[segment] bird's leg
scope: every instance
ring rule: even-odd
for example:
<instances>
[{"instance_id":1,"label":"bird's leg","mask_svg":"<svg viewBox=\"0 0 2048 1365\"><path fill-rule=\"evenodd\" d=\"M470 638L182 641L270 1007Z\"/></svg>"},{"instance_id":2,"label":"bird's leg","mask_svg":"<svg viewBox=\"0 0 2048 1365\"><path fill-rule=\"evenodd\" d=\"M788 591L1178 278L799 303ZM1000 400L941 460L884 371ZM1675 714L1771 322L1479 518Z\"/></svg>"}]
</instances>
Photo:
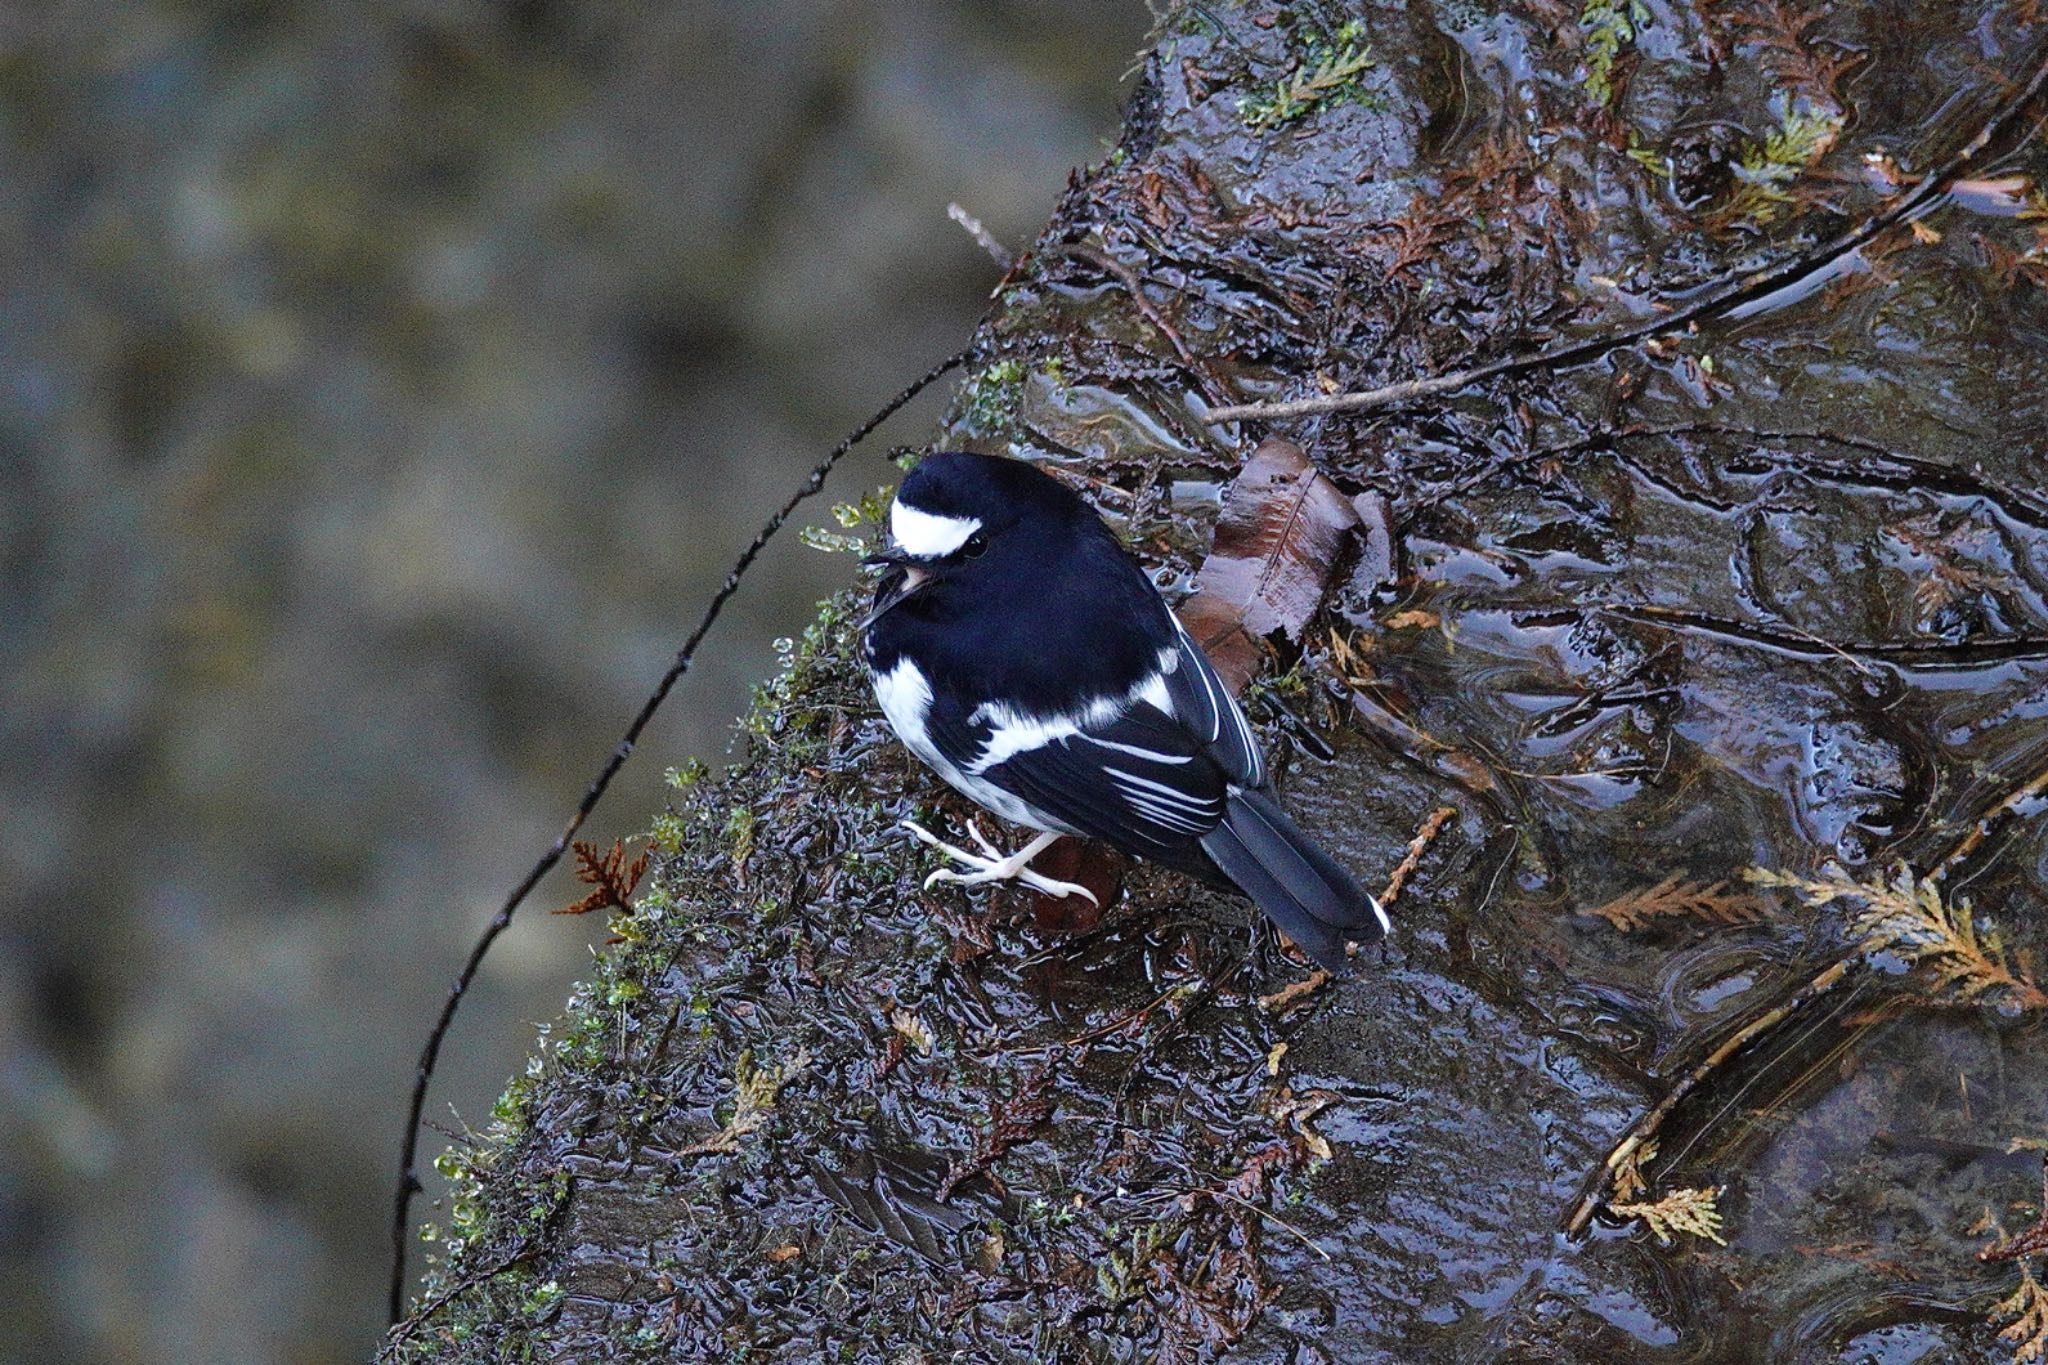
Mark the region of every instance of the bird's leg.
<instances>
[{"instance_id":1,"label":"bird's leg","mask_svg":"<svg viewBox=\"0 0 2048 1365\"><path fill-rule=\"evenodd\" d=\"M1062 836L1045 832L1015 853L1004 855L982 832L976 822L969 820L968 828L974 841L984 852L977 854L946 843L913 821L905 820L901 824L919 839L950 859L974 870L963 873L944 867L931 873L925 880L926 889L943 880L971 886L996 881L1015 880L1046 894L1061 898L1080 894L1099 906L1099 900L1086 886L1047 877L1029 870L1028 862Z\"/></svg>"}]
</instances>

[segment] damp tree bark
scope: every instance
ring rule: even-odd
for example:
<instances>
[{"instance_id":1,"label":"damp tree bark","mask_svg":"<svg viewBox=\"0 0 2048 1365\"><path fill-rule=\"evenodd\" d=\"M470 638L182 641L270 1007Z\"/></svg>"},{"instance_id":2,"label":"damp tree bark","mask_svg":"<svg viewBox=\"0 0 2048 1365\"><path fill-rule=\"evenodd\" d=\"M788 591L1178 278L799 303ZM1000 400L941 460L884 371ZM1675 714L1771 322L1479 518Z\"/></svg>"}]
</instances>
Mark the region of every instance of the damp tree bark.
<instances>
[{"instance_id":1,"label":"damp tree bark","mask_svg":"<svg viewBox=\"0 0 2048 1365\"><path fill-rule=\"evenodd\" d=\"M2048 1326L2028 1229L2048 1111L2037 956L2048 883L2048 195L2048 12L2024 0L1916 12L1773 1L1182 7L1161 22L1113 153L1075 177L1041 238L1008 262L939 441L1038 459L1103 510L1239 681L1298 817L1396 906L1392 940L1332 979L1252 934L1245 910L1161 872L1068 844L1042 870L1116 893L1101 916L1014 895L920 888L927 858L897 822L957 829L970 813L888 739L858 673L852 598L830 602L745 725L743 761L678 788L610 952L487 1124L451 1145L426 1277L387 1358L812 1358L1255 1359L1839 1359L1906 1333L1959 1359L2007 1360Z\"/></svg>"}]
</instances>

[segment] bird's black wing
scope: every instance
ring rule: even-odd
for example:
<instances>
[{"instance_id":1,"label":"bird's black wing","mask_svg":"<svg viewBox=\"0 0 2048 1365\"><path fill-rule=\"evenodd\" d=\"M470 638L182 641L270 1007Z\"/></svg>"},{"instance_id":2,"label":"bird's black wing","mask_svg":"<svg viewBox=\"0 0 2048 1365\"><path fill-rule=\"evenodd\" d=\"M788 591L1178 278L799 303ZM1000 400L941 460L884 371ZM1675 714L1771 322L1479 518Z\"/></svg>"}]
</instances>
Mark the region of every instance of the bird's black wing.
<instances>
[{"instance_id":1,"label":"bird's black wing","mask_svg":"<svg viewBox=\"0 0 2048 1365\"><path fill-rule=\"evenodd\" d=\"M1016 747L995 763L971 767L971 778L1017 797L1058 825L1104 841L1133 854L1176 864L1186 861L1193 846L1223 820L1229 777L1207 752L1203 739L1151 704L1141 701L1100 722L1050 727L1067 731ZM999 725L984 733L983 745L1002 742L1006 730ZM964 736L939 736L942 746L966 748Z\"/></svg>"},{"instance_id":2,"label":"bird's black wing","mask_svg":"<svg viewBox=\"0 0 2048 1365\"><path fill-rule=\"evenodd\" d=\"M1175 717L1201 744L1234 785L1246 788L1263 788L1266 779L1263 761L1257 741L1241 709L1200 648L1176 619L1172 619L1179 646L1179 666L1165 677Z\"/></svg>"}]
</instances>

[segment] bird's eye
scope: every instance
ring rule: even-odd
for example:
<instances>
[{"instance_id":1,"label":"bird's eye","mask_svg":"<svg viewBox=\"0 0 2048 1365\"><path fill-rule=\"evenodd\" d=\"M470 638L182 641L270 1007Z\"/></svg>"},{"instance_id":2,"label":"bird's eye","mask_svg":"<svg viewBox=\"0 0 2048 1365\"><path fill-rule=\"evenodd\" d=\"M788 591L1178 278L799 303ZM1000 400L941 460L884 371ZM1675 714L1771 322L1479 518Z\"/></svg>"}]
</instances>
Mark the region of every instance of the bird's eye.
<instances>
[{"instance_id":1,"label":"bird's eye","mask_svg":"<svg viewBox=\"0 0 2048 1365\"><path fill-rule=\"evenodd\" d=\"M984 532L977 530L969 536L962 546L960 552L963 557L969 559L976 558L985 552L988 547L988 539Z\"/></svg>"}]
</instances>

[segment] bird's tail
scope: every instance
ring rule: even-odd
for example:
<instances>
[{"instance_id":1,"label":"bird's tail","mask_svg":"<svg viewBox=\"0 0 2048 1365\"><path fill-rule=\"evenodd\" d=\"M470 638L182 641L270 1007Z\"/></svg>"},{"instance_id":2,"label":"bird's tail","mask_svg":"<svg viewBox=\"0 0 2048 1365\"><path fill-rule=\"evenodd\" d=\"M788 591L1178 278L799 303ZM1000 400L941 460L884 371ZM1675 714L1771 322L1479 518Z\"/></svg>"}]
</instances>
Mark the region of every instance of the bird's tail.
<instances>
[{"instance_id":1,"label":"bird's tail","mask_svg":"<svg viewBox=\"0 0 2048 1365\"><path fill-rule=\"evenodd\" d=\"M1388 931L1389 922L1380 904L1293 822L1270 797L1259 791L1232 789L1226 803L1223 822L1200 840L1202 848L1221 871L1257 904L1258 908L1317 962L1335 971L1344 965L1346 941L1376 941Z\"/></svg>"}]
</instances>

